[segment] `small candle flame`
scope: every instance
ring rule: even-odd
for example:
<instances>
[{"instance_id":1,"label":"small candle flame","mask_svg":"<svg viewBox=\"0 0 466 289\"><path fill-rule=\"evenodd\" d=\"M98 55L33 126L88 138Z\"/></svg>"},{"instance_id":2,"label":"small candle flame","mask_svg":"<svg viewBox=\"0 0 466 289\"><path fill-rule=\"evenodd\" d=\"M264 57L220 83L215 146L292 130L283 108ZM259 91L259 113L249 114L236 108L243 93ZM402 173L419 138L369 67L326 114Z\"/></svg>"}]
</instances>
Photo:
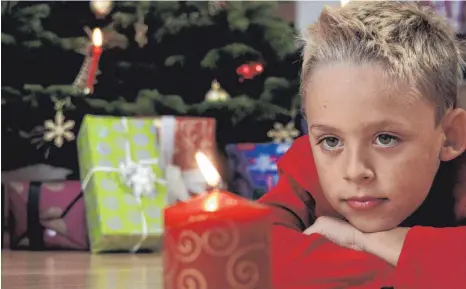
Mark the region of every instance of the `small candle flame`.
<instances>
[{"instance_id":1,"label":"small candle flame","mask_svg":"<svg viewBox=\"0 0 466 289\"><path fill-rule=\"evenodd\" d=\"M221 179L219 174L212 163L206 155L198 151L195 156L198 165L208 185L215 188L219 185ZM209 195L208 195L207 199L204 204L204 209L209 212L213 212L217 210L219 206L219 191L215 190Z\"/></svg>"},{"instance_id":2,"label":"small candle flame","mask_svg":"<svg viewBox=\"0 0 466 289\"><path fill-rule=\"evenodd\" d=\"M103 42L103 37L102 32L99 28L95 28L93 31L92 37L92 41L94 46L98 47L102 46Z\"/></svg>"},{"instance_id":3,"label":"small candle flame","mask_svg":"<svg viewBox=\"0 0 466 289\"><path fill-rule=\"evenodd\" d=\"M212 163L206 155L200 152L197 152L195 156L197 164L198 164L199 168L205 179L208 185L212 187L217 187L219 184L221 179L219 174Z\"/></svg>"},{"instance_id":4,"label":"small candle flame","mask_svg":"<svg viewBox=\"0 0 466 289\"><path fill-rule=\"evenodd\" d=\"M204 204L204 210L209 212L213 212L217 210L219 206L219 198L218 193L217 191L213 191L208 197Z\"/></svg>"},{"instance_id":5,"label":"small candle flame","mask_svg":"<svg viewBox=\"0 0 466 289\"><path fill-rule=\"evenodd\" d=\"M340 3L342 7L346 5L351 1L349 0L340 0Z\"/></svg>"}]
</instances>

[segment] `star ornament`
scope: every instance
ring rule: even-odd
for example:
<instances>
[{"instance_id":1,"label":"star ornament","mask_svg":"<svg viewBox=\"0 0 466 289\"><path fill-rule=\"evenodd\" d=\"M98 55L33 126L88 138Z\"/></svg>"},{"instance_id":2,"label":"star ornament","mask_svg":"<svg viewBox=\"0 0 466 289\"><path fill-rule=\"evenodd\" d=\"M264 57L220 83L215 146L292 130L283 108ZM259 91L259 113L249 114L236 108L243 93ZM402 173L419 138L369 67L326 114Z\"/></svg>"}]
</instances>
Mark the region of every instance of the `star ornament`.
<instances>
[{"instance_id":1,"label":"star ornament","mask_svg":"<svg viewBox=\"0 0 466 289\"><path fill-rule=\"evenodd\" d=\"M65 120L65 118L62 111L57 111L54 121L50 120L46 120L44 123L44 128L47 130L44 134L43 139L48 142L53 141L56 147L61 148L63 145L65 140L67 141L71 141L75 139L75 135L72 131L76 123L72 120Z\"/></svg>"},{"instance_id":2,"label":"star ornament","mask_svg":"<svg viewBox=\"0 0 466 289\"><path fill-rule=\"evenodd\" d=\"M294 123L292 122L287 123L289 124L284 125L281 123L276 123L274 124L274 128L269 131L268 131L267 135L268 137L273 139L273 142L278 143L290 143L294 140L293 139L299 136L299 131L294 127Z\"/></svg>"}]
</instances>

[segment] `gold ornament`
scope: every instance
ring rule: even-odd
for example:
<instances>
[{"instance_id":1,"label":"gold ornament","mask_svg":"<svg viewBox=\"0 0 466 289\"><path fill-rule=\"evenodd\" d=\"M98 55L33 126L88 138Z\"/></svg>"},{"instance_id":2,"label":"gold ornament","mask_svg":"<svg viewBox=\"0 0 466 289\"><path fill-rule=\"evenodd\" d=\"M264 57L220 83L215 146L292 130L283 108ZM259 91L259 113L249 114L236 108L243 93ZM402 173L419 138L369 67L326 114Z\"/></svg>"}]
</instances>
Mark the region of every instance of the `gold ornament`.
<instances>
[{"instance_id":1,"label":"gold ornament","mask_svg":"<svg viewBox=\"0 0 466 289\"><path fill-rule=\"evenodd\" d=\"M56 147L61 148L65 141L71 141L75 139L75 135L72 131L76 123L72 120L67 120L66 122L62 111L69 108L71 109L75 107L71 101L71 97L67 97L62 99L52 96L51 99L53 101L56 112L54 120L46 120L43 126L35 126L30 132L20 131L19 133L20 137L30 140L31 144L35 145L37 150L45 146L45 150L44 157L48 158L51 149L51 145L46 145L53 141Z\"/></svg>"},{"instance_id":2,"label":"gold ornament","mask_svg":"<svg viewBox=\"0 0 466 289\"><path fill-rule=\"evenodd\" d=\"M95 13L97 17L104 17L109 14L112 9L113 5L112 1L96 0L91 0L90 2L90 6L91 10Z\"/></svg>"},{"instance_id":3,"label":"gold ornament","mask_svg":"<svg viewBox=\"0 0 466 289\"><path fill-rule=\"evenodd\" d=\"M62 111L60 110L56 112L54 121L52 120L46 120L44 123L44 127L47 131L44 134L43 139L48 142L54 141L55 146L59 148L63 146L65 140L67 141L71 141L75 139L75 134L71 131L74 127L76 123L72 120L65 121L65 118Z\"/></svg>"},{"instance_id":4,"label":"gold ornament","mask_svg":"<svg viewBox=\"0 0 466 289\"><path fill-rule=\"evenodd\" d=\"M271 137L275 143L290 143L295 137L299 136L299 131L294 127L294 123L293 122L289 122L286 126L280 123L276 123L274 124L274 128L269 131L268 131L267 135L270 139Z\"/></svg>"},{"instance_id":5,"label":"gold ornament","mask_svg":"<svg viewBox=\"0 0 466 289\"><path fill-rule=\"evenodd\" d=\"M222 89L218 81L214 80L211 85L211 88L207 93L204 100L212 102L224 101L228 100L231 96L223 89Z\"/></svg>"}]
</instances>

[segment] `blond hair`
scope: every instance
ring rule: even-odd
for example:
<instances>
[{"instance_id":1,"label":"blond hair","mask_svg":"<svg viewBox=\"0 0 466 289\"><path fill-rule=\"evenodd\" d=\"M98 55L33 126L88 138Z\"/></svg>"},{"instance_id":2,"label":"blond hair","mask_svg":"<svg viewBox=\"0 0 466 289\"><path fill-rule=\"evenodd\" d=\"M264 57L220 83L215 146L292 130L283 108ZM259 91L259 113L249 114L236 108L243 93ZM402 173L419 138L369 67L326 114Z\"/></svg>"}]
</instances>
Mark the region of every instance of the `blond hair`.
<instances>
[{"instance_id":1,"label":"blond hair","mask_svg":"<svg viewBox=\"0 0 466 289\"><path fill-rule=\"evenodd\" d=\"M378 1L364 2L356 1L339 8L325 8L321 13L317 22L309 27L304 38L303 61L301 76L301 94L305 96L305 86L315 68L319 65L335 62L347 62L358 65L375 63L382 66L390 82L402 81L407 84L417 93L427 98L437 106L436 121L443 117L448 109L455 108L459 85L462 79L462 68L464 64L459 42L456 38L455 32L448 24L445 19L437 15L427 7L422 7L415 2L389 1Z\"/></svg>"}]
</instances>

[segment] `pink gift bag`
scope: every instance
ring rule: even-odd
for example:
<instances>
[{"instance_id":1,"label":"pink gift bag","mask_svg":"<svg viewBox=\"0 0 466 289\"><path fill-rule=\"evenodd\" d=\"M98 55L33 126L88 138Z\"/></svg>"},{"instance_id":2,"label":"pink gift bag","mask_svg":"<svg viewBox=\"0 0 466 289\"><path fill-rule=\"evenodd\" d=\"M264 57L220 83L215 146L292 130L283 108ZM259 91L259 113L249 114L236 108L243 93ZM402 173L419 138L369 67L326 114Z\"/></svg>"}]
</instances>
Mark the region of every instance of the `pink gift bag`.
<instances>
[{"instance_id":1,"label":"pink gift bag","mask_svg":"<svg viewBox=\"0 0 466 289\"><path fill-rule=\"evenodd\" d=\"M26 182L10 182L5 184L11 212L9 223L9 228L11 236L11 240L10 245L11 249L20 249L25 248L33 250L61 249L82 250L88 249L88 242L83 195L79 181L45 182Z\"/></svg>"}]
</instances>

